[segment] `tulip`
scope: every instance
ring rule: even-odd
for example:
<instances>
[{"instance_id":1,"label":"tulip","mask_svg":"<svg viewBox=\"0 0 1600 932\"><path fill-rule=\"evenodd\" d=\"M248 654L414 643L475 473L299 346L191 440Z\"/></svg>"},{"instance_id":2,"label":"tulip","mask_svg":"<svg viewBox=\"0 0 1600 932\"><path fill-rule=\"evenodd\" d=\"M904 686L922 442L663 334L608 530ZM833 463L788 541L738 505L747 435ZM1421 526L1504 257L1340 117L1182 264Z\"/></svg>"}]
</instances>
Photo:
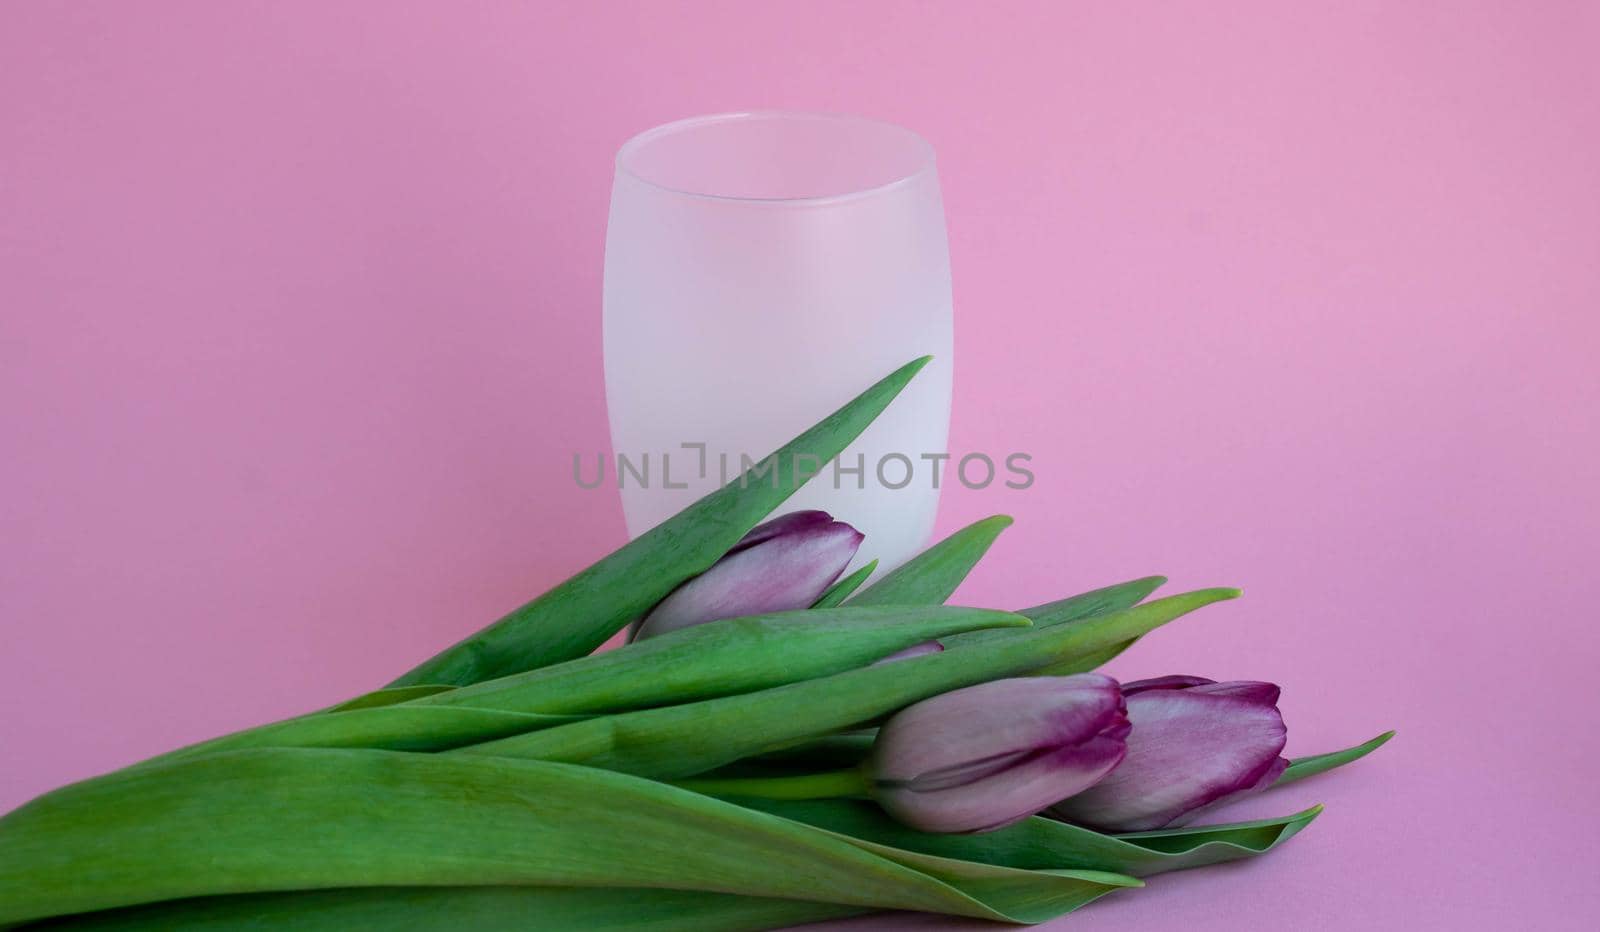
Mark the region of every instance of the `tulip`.
<instances>
[{"instance_id":1,"label":"tulip","mask_svg":"<svg viewBox=\"0 0 1600 932\"><path fill-rule=\"evenodd\" d=\"M1133 731L1127 741L1127 757L1107 778L1091 788L1051 808L1049 814L1102 831L1141 831L1185 825L1203 812L1270 786L1283 772L1288 763L1280 754L1286 742L1285 726L1276 705L1280 687L1270 683L1245 681L1219 683L1202 677L1170 676L1127 683L1122 687Z\"/></svg>"},{"instance_id":2,"label":"tulip","mask_svg":"<svg viewBox=\"0 0 1600 932\"><path fill-rule=\"evenodd\" d=\"M948 692L912 705L893 716L880 729L865 767L873 796L888 813L909 826L930 832L973 833L997 829L1035 814L1055 802L1094 785L1123 759L1129 727L1117 681L1096 673L1071 676L1004 679Z\"/></svg>"},{"instance_id":3,"label":"tulip","mask_svg":"<svg viewBox=\"0 0 1600 932\"><path fill-rule=\"evenodd\" d=\"M809 608L843 572L864 539L862 533L822 511L801 511L787 514L755 527L708 570L681 585L654 607L634 629L632 640L657 636L676 629L721 619Z\"/></svg>"}]
</instances>

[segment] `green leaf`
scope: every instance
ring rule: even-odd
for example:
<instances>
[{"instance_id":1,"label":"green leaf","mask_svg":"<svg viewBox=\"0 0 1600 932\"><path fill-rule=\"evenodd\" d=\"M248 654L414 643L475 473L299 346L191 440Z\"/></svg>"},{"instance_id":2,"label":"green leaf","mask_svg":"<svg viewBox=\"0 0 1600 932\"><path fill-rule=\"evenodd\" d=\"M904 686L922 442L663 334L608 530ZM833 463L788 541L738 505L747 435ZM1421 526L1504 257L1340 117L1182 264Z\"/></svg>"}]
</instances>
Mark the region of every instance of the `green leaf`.
<instances>
[{"instance_id":1,"label":"green leaf","mask_svg":"<svg viewBox=\"0 0 1600 932\"><path fill-rule=\"evenodd\" d=\"M857 840L658 783L616 773L537 761L360 750L262 749L222 753L119 772L57 790L0 819L0 925L175 899L321 888L442 886L646 886L787 899L817 899L867 908L933 911L1001 921L1037 923L1139 880L1096 871L1027 871L954 860Z\"/></svg>"},{"instance_id":2,"label":"green leaf","mask_svg":"<svg viewBox=\"0 0 1600 932\"><path fill-rule=\"evenodd\" d=\"M1258 821L1112 836L1045 817L1033 817L995 831L976 834L941 834L922 832L897 823L872 802L844 799L808 800L802 801L742 798L733 800L743 805L846 835L912 851L1027 870L1074 869L1106 871L1140 877L1262 855L1297 834L1321 812L1320 806L1286 817Z\"/></svg>"},{"instance_id":3,"label":"green leaf","mask_svg":"<svg viewBox=\"0 0 1600 932\"><path fill-rule=\"evenodd\" d=\"M251 932L292 928L300 932L343 932L354 929L383 929L392 932L454 932L460 928L492 932L562 932L569 929L669 932L744 932L847 916L863 911L860 907L673 890L533 887L412 887L326 890L184 900L47 922L38 928L79 932L161 932L203 927ZM796 803L750 800L744 804L818 827L910 850L1023 869L1086 868L1143 876L1260 856L1287 841L1319 815L1322 807L1275 819L1110 837L1040 817L982 835L942 835L916 832L886 818L872 804L845 800Z\"/></svg>"},{"instance_id":4,"label":"green leaf","mask_svg":"<svg viewBox=\"0 0 1600 932\"><path fill-rule=\"evenodd\" d=\"M853 598L851 605L936 605L945 602L988 550L1000 533L1014 522L1010 516L997 515L983 519L956 532L922 552Z\"/></svg>"},{"instance_id":5,"label":"green leaf","mask_svg":"<svg viewBox=\"0 0 1600 932\"><path fill-rule=\"evenodd\" d=\"M1039 628L1052 627L1127 609L1137 605L1167 581L1164 576L1150 576L1094 590L1019 611ZM1098 652L1038 671L1042 675L1062 675L1095 669L1127 649L1134 642L1130 640ZM1004 632L975 631L941 640L947 647L983 643L1004 638Z\"/></svg>"},{"instance_id":6,"label":"green leaf","mask_svg":"<svg viewBox=\"0 0 1600 932\"><path fill-rule=\"evenodd\" d=\"M1095 590L1075 596L1023 610L1022 614L1034 621L1037 627L1051 627L1080 622L1085 619L1127 609L1139 603L1167 581L1163 576L1150 576ZM1136 642L1136 637L1091 653L1061 661L1034 671L1034 675L1068 675L1097 669L1127 650ZM985 632L971 632L981 636Z\"/></svg>"},{"instance_id":7,"label":"green leaf","mask_svg":"<svg viewBox=\"0 0 1600 932\"><path fill-rule=\"evenodd\" d=\"M1364 743L1343 750L1302 758L1294 759L1272 786L1282 786L1344 765L1360 759L1382 746L1395 736L1396 731L1390 730Z\"/></svg>"},{"instance_id":8,"label":"green leaf","mask_svg":"<svg viewBox=\"0 0 1600 932\"><path fill-rule=\"evenodd\" d=\"M876 728L847 734L829 735L791 746L775 749L760 756L739 762L736 766L748 767L752 773L785 773L826 771L859 765L868 756L875 740Z\"/></svg>"},{"instance_id":9,"label":"green leaf","mask_svg":"<svg viewBox=\"0 0 1600 932\"><path fill-rule=\"evenodd\" d=\"M831 735L772 751L759 758L738 762L730 776L759 775L779 770L784 772L828 770L853 765L865 757L872 744L872 734ZM1165 576L1151 576L1106 587L1019 611L1033 621L1035 629L1047 628L1132 608L1166 582ZM1059 675L1095 669L1133 644L1135 640L1128 640L1106 649L1052 665L1031 673ZM981 629L939 638L946 647L963 647L1003 640L1009 635L1009 631Z\"/></svg>"},{"instance_id":10,"label":"green leaf","mask_svg":"<svg viewBox=\"0 0 1600 932\"><path fill-rule=\"evenodd\" d=\"M39 932L221 932L363 932L370 929L385 932L564 932L751 932L850 916L866 911L863 907L680 890L627 888L497 887L358 888L192 898L60 918L28 926Z\"/></svg>"},{"instance_id":11,"label":"green leaf","mask_svg":"<svg viewBox=\"0 0 1600 932\"><path fill-rule=\"evenodd\" d=\"M952 607L847 607L730 619L685 628L610 651L479 684L433 692L404 703L320 713L239 732L176 751L157 760L249 747L359 747L417 751L437 751L581 720L589 714L666 705L763 689L861 667L903 648L945 635L990 626L1028 626L1023 617L993 610Z\"/></svg>"},{"instance_id":12,"label":"green leaf","mask_svg":"<svg viewBox=\"0 0 1600 932\"><path fill-rule=\"evenodd\" d=\"M855 670L747 694L603 717L457 749L454 755L495 755L565 761L664 779L688 777L781 746L866 725L920 699L958 688L1063 662L1129 640L1207 604L1237 596L1235 589L1208 589L1162 599L1119 612L997 641Z\"/></svg>"},{"instance_id":13,"label":"green leaf","mask_svg":"<svg viewBox=\"0 0 1600 932\"><path fill-rule=\"evenodd\" d=\"M874 559L832 586L812 605L813 610L837 606L852 594L878 567L879 561Z\"/></svg>"},{"instance_id":14,"label":"green leaf","mask_svg":"<svg viewBox=\"0 0 1600 932\"><path fill-rule=\"evenodd\" d=\"M210 898L105 913L40 927L85 932L160 932L182 930L208 922L244 932L292 927L299 932L344 932L351 929L383 929L392 932L451 932L463 928L488 932L543 932L547 930L648 930L652 932L742 932L842 917L860 912L860 907L668 890L486 887L311 891L302 893ZM812 826L911 851L1026 870L1091 869L1142 877L1261 856L1289 840L1320 814L1322 806L1274 819L1110 836L1038 816L988 834L958 835L923 833L903 826L884 815L874 804L853 800L778 801L748 799L734 802Z\"/></svg>"},{"instance_id":15,"label":"green leaf","mask_svg":"<svg viewBox=\"0 0 1600 932\"><path fill-rule=\"evenodd\" d=\"M406 673L390 686L425 684L465 685L584 656L649 609L686 580L705 571L803 483L795 469L797 461L830 462L872 422L932 357L923 357L905 365L727 485L711 493L562 584Z\"/></svg>"},{"instance_id":16,"label":"green leaf","mask_svg":"<svg viewBox=\"0 0 1600 932\"><path fill-rule=\"evenodd\" d=\"M365 748L415 752L441 751L586 720L589 716L534 713L500 709L402 704L337 712L318 713L242 731L181 748L133 765L136 769L207 754L255 748L294 747L307 748Z\"/></svg>"},{"instance_id":17,"label":"green leaf","mask_svg":"<svg viewBox=\"0 0 1600 932\"><path fill-rule=\"evenodd\" d=\"M1050 627L1128 609L1141 602L1167 581L1166 577L1157 575L1145 577L1097 589L1023 610L1019 613L1028 617L1041 627Z\"/></svg>"},{"instance_id":18,"label":"green leaf","mask_svg":"<svg viewBox=\"0 0 1600 932\"><path fill-rule=\"evenodd\" d=\"M862 667L904 648L936 638L984 628L1028 628L1030 623L1020 615L990 609L938 606L847 606L722 620L684 628L603 653L421 699L418 704L463 705L549 713L610 712L674 704L764 689Z\"/></svg>"},{"instance_id":19,"label":"green leaf","mask_svg":"<svg viewBox=\"0 0 1600 932\"><path fill-rule=\"evenodd\" d=\"M356 709L373 708L397 704L432 695L453 690L458 687L436 684L386 688L367 693L324 710L326 712L351 711Z\"/></svg>"}]
</instances>

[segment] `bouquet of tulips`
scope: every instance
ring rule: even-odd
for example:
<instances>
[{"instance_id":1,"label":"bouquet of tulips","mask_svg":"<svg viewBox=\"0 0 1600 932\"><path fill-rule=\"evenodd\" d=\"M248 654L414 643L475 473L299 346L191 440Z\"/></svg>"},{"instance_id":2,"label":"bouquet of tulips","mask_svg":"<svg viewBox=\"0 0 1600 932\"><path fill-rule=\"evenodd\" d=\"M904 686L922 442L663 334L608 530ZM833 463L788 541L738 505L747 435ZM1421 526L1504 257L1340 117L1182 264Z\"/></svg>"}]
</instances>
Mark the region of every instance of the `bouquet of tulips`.
<instances>
[{"instance_id":1,"label":"bouquet of tulips","mask_svg":"<svg viewBox=\"0 0 1600 932\"><path fill-rule=\"evenodd\" d=\"M769 457L773 474L745 474L561 585L383 687L335 707L215 739L51 792L0 818L0 928L394 930L761 929L876 910L917 910L1025 924L1051 919L1154 874L1261 855L1300 832L1320 809L1249 823L1189 826L1216 804L1327 770L1369 753L1389 735L1346 750L1288 762L1275 684L1172 676L1122 684L1092 671L1159 626L1239 592L1217 587L1147 601L1164 579L1138 579L1016 612L943 605L1010 520L995 516L959 531L868 586L872 565L839 580L864 538L822 512L795 512L761 523L797 487L797 463L832 460L883 410L926 360L914 360ZM593 652L626 627L625 647Z\"/></svg>"}]
</instances>

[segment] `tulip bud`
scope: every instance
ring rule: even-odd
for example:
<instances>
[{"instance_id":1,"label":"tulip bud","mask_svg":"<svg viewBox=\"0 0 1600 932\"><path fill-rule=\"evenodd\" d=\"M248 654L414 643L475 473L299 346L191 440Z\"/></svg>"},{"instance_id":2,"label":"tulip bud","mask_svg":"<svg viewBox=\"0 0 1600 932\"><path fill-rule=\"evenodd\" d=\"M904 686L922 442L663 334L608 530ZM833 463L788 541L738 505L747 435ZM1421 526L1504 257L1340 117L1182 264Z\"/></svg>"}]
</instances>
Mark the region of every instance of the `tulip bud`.
<instances>
[{"instance_id":1,"label":"tulip bud","mask_svg":"<svg viewBox=\"0 0 1600 932\"><path fill-rule=\"evenodd\" d=\"M1123 688L1132 732L1127 741L1127 757L1107 778L1091 788L1051 808L1049 814L1102 831L1140 831L1184 825L1207 810L1270 786L1289 763L1280 756L1287 734L1276 704L1280 688L1271 683L1244 681L1220 683L1200 677L1171 676L1128 683Z\"/></svg>"},{"instance_id":2,"label":"tulip bud","mask_svg":"<svg viewBox=\"0 0 1600 932\"><path fill-rule=\"evenodd\" d=\"M661 635L672 630L721 619L809 608L843 572L862 542L864 536L848 524L834 520L824 511L801 511L785 515L757 526L707 571L676 588L637 624L630 638L636 640Z\"/></svg>"},{"instance_id":3,"label":"tulip bud","mask_svg":"<svg viewBox=\"0 0 1600 932\"><path fill-rule=\"evenodd\" d=\"M928 832L971 833L997 829L1032 815L1059 800L1092 786L1122 760L1129 727L1117 682L1100 674L998 680L938 695L901 710L880 728L866 767L874 795L887 812L905 824Z\"/></svg>"}]
</instances>

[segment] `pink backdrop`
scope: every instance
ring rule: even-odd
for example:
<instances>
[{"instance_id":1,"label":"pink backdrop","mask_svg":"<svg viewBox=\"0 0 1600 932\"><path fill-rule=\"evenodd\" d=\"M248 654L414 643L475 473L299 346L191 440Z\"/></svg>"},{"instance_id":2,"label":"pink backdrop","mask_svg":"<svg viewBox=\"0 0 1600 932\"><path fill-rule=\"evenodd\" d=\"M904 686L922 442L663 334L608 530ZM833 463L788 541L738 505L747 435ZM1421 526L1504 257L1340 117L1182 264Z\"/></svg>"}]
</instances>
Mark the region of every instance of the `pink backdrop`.
<instances>
[{"instance_id":1,"label":"pink backdrop","mask_svg":"<svg viewBox=\"0 0 1600 932\"><path fill-rule=\"evenodd\" d=\"M1248 597L1178 625L1114 666L1123 675L1187 672L1282 681L1293 754L1315 752L1397 727L1401 737L1372 760L1227 813L1281 813L1321 800L1329 812L1295 842L1263 862L1168 877L1080 912L1062 927L1591 927L1596 918L1596 560L1600 217L1600 18L1585 4L1200 4L1134 11L1117 4L743 4L30 2L0 9L0 616L0 806L174 745L326 703L379 683L623 541L616 493L572 489L569 454L607 448L599 333L601 250L613 150L634 131L684 115L754 106L856 111L914 126L937 146L949 213L958 325L953 449L1031 451L1035 488L947 494L941 529L1001 510L1019 518L960 598L1014 607L1152 571L1182 585L1241 584Z\"/></svg>"}]
</instances>

